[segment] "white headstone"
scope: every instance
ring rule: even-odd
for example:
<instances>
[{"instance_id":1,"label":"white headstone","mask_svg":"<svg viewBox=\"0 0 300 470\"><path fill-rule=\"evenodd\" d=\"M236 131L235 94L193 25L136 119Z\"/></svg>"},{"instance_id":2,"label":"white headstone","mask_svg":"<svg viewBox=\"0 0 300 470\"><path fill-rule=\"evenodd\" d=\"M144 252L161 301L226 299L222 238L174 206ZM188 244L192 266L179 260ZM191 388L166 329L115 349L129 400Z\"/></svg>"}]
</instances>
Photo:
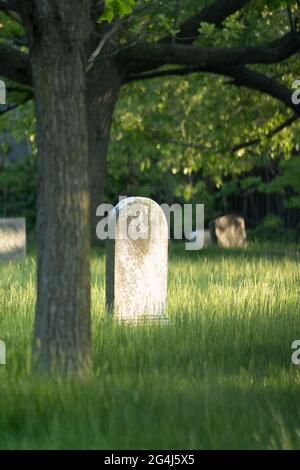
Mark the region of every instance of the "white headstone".
<instances>
[{"instance_id":1,"label":"white headstone","mask_svg":"<svg viewBox=\"0 0 300 470\"><path fill-rule=\"evenodd\" d=\"M24 258L26 255L26 222L24 218L0 218L0 260L9 261L18 258Z\"/></svg>"},{"instance_id":2,"label":"white headstone","mask_svg":"<svg viewBox=\"0 0 300 470\"><path fill-rule=\"evenodd\" d=\"M107 241L106 280L106 301L109 312L114 314L117 319L127 321L136 321L142 319L152 319L162 321L166 320L168 246L168 228L166 218L163 211L158 204L150 199L141 197L130 197L121 201L110 213L109 220L114 226L114 236Z\"/></svg>"}]
</instances>

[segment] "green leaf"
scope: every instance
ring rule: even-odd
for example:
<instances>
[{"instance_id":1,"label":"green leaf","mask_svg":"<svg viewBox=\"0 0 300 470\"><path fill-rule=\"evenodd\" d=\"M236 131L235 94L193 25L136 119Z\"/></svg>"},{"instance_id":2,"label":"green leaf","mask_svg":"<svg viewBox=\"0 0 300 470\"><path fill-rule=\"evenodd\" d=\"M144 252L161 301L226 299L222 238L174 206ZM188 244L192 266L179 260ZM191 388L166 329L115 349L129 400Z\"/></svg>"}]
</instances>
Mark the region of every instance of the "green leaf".
<instances>
[{"instance_id":1,"label":"green leaf","mask_svg":"<svg viewBox=\"0 0 300 470\"><path fill-rule=\"evenodd\" d=\"M101 17L101 21L106 21L110 22L112 21L114 17L118 16L122 18L123 17L132 12L133 7L135 3L135 0L106 0L104 12Z\"/></svg>"}]
</instances>

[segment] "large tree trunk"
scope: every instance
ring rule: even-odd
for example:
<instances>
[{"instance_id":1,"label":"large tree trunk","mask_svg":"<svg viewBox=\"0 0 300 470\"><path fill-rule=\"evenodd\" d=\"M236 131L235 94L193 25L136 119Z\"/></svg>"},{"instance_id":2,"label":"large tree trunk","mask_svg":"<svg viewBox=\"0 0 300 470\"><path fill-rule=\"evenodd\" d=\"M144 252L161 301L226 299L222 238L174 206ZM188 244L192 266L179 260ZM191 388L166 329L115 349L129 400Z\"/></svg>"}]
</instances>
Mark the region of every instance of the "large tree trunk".
<instances>
[{"instance_id":1,"label":"large tree trunk","mask_svg":"<svg viewBox=\"0 0 300 470\"><path fill-rule=\"evenodd\" d=\"M96 211L98 206L104 202L104 188L107 174L106 169L106 162L110 139L110 134L114 109L118 98L118 94L122 83L122 76L115 61L115 57L109 57L109 52L105 51L103 55L99 57L87 75L87 99L88 121L89 143L89 172L90 202L91 239L94 246L98 241L96 235L96 228L97 222ZM104 57L107 53L108 57Z\"/></svg>"},{"instance_id":2,"label":"large tree trunk","mask_svg":"<svg viewBox=\"0 0 300 470\"><path fill-rule=\"evenodd\" d=\"M80 372L89 365L91 340L90 323L89 224L88 153L88 140L85 98L85 60L84 45L89 26L89 3L84 0L55 0L31 1L21 0L22 8L30 44L35 92L35 102L38 144L38 188L37 235L38 241L37 298L35 334L35 352L40 366L47 369L54 366L65 372Z\"/></svg>"}]
</instances>

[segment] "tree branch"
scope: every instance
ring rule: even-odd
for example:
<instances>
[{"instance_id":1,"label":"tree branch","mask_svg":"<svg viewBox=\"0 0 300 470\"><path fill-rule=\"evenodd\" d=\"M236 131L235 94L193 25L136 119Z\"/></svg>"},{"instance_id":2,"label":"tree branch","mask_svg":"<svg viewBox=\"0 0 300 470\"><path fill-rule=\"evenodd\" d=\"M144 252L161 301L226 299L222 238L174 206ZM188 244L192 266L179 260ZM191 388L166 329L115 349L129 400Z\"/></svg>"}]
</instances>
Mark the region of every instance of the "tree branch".
<instances>
[{"instance_id":1,"label":"tree branch","mask_svg":"<svg viewBox=\"0 0 300 470\"><path fill-rule=\"evenodd\" d=\"M203 47L189 46L178 44L152 44L150 43L138 44L120 51L119 58L127 63L130 62L136 63L145 61L146 56L149 64L153 63L153 68L159 66L167 64L174 64L192 66L208 66L212 67L223 66L229 66L251 64L271 64L280 62L288 58L297 52L300 48L300 33L288 33L282 37L271 42L257 46L235 47L230 48L218 47Z\"/></svg>"},{"instance_id":2,"label":"tree branch","mask_svg":"<svg viewBox=\"0 0 300 470\"><path fill-rule=\"evenodd\" d=\"M117 30L119 26L119 21L117 20L113 26L102 36L100 41L96 48L91 55L88 60L88 63L86 68L86 72L89 72L93 66L95 62L95 61L100 54L104 47L107 41L114 35Z\"/></svg>"},{"instance_id":3,"label":"tree branch","mask_svg":"<svg viewBox=\"0 0 300 470\"><path fill-rule=\"evenodd\" d=\"M17 49L0 43L0 75L8 79L27 85L32 86L32 78L30 61L28 55L21 52Z\"/></svg>"},{"instance_id":4,"label":"tree branch","mask_svg":"<svg viewBox=\"0 0 300 470\"><path fill-rule=\"evenodd\" d=\"M278 126L270 131L265 137L268 139L272 139L275 135L279 133L286 128L290 126L300 118L300 116L294 115L293 115ZM261 139L257 138L252 140L235 145L232 149L232 152L236 152L254 145L258 145L261 141Z\"/></svg>"},{"instance_id":5,"label":"tree branch","mask_svg":"<svg viewBox=\"0 0 300 470\"><path fill-rule=\"evenodd\" d=\"M29 101L33 98L33 93L27 93L22 100L18 103L10 104L6 106L3 110L0 110L0 116L1 116L7 113L16 109Z\"/></svg>"},{"instance_id":6,"label":"tree branch","mask_svg":"<svg viewBox=\"0 0 300 470\"><path fill-rule=\"evenodd\" d=\"M251 0L215 0L209 5L201 9L199 13L190 17L179 26L179 31L175 37L171 36L166 36L155 43L161 45L170 43L174 44L191 45L199 35L199 27L202 21L213 24L217 26L221 25L226 18L243 8ZM146 72L159 67L162 65L160 56L160 62L154 65L153 61L148 61L149 57L145 56L137 62L127 63L128 75Z\"/></svg>"},{"instance_id":7,"label":"tree branch","mask_svg":"<svg viewBox=\"0 0 300 470\"><path fill-rule=\"evenodd\" d=\"M158 131L151 129L146 131L159 140L164 142L168 144L172 144L182 146L180 147L190 148L203 151L210 151L212 147L209 147L204 144L192 142L186 142L169 138L163 137ZM275 128L270 131L265 137L268 139L270 139L287 127L291 126L295 122L299 119L299 116L294 115L286 120L281 124ZM237 151L260 143L261 139L257 138L250 141L245 142L238 144L231 148L225 147L220 149L220 153L225 153L229 151L233 152L237 152Z\"/></svg>"},{"instance_id":8,"label":"tree branch","mask_svg":"<svg viewBox=\"0 0 300 470\"><path fill-rule=\"evenodd\" d=\"M268 95L280 101L288 108L292 110L296 116L300 117L300 106L292 103L291 96L291 90L284 85L273 78L271 78L262 73L243 66L238 66L234 67L221 67L217 68L209 67L194 67L180 68L147 73L136 75L132 75L127 78L126 83L134 81L150 79L158 77L175 76L180 76L198 72L210 73L229 77L232 79L230 83L238 87L242 86Z\"/></svg>"},{"instance_id":9,"label":"tree branch","mask_svg":"<svg viewBox=\"0 0 300 470\"><path fill-rule=\"evenodd\" d=\"M126 77L124 83L130 83L134 81L139 81L151 79L156 78L160 78L168 76L181 76L188 75L194 73L205 72L206 70L205 68L193 67L179 67L181 68L176 68L161 70L145 73L137 74L133 74Z\"/></svg>"},{"instance_id":10,"label":"tree branch","mask_svg":"<svg viewBox=\"0 0 300 470\"><path fill-rule=\"evenodd\" d=\"M202 22L210 23L219 26L225 19L243 8L251 0L215 0L209 5L205 7L198 13L187 20L180 26L180 30L175 37L175 42L178 43L187 45L192 44L199 35L199 27ZM160 39L159 43L165 43L174 42L174 38L169 36Z\"/></svg>"},{"instance_id":11,"label":"tree branch","mask_svg":"<svg viewBox=\"0 0 300 470\"><path fill-rule=\"evenodd\" d=\"M291 90L284 85L272 78L271 78L264 74L255 70L242 66L238 67L218 68L212 69L211 67L210 72L220 75L224 75L232 78L232 84L238 87L243 86L266 94L282 102L287 108L292 109L297 116L300 116L300 106L293 104L291 97Z\"/></svg>"}]
</instances>

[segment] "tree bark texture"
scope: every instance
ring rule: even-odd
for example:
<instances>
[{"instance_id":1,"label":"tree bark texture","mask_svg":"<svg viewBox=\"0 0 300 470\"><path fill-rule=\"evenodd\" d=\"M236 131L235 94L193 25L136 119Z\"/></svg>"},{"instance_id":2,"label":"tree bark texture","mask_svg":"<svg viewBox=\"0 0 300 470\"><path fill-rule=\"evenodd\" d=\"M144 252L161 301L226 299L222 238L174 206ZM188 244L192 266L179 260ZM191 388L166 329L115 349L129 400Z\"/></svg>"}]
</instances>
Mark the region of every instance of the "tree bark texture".
<instances>
[{"instance_id":1,"label":"tree bark texture","mask_svg":"<svg viewBox=\"0 0 300 470\"><path fill-rule=\"evenodd\" d=\"M40 366L47 370L52 367L58 368L64 372L80 372L89 365L91 344L90 310L89 223L88 139L85 99L85 41L89 26L89 9L85 0L47 0L27 2L23 0L21 8L29 39L34 86L38 147L38 203L37 224L38 252L37 281L37 296L34 350Z\"/></svg>"}]
</instances>

